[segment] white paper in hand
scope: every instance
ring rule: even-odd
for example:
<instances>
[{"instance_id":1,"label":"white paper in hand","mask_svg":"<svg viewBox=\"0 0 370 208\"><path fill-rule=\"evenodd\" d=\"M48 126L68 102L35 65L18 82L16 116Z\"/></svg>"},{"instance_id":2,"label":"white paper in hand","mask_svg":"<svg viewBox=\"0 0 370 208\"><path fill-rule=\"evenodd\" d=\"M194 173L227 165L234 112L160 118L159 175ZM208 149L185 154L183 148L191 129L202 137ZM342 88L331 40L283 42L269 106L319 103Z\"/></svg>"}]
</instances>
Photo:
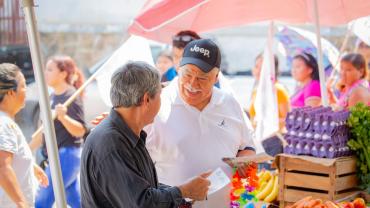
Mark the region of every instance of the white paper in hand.
<instances>
[{"instance_id":1,"label":"white paper in hand","mask_svg":"<svg viewBox=\"0 0 370 208\"><path fill-rule=\"evenodd\" d=\"M208 195L210 195L216 192L224 187L230 183L230 179L229 178L221 168L217 168L216 170L212 172L212 173L208 178L211 184L209 188Z\"/></svg>"}]
</instances>

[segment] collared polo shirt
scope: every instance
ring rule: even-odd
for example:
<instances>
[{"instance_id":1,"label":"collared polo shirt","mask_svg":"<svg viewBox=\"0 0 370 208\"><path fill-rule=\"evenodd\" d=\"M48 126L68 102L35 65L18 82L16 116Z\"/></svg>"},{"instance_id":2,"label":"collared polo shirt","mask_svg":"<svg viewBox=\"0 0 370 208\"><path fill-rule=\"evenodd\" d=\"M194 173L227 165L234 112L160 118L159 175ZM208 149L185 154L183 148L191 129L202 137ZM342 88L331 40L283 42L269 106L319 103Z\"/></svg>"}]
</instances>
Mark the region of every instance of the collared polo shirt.
<instances>
[{"instance_id":1,"label":"collared polo shirt","mask_svg":"<svg viewBox=\"0 0 370 208\"><path fill-rule=\"evenodd\" d=\"M81 163L81 195L82 207L91 208L114 208L177 208L182 200L181 191L176 187L170 187L158 184L157 176L154 165L145 147L146 132L142 131L139 137L133 133L126 123L114 109L107 118L93 130L87 138L82 154Z\"/></svg>"},{"instance_id":2,"label":"collared polo shirt","mask_svg":"<svg viewBox=\"0 0 370 208\"><path fill-rule=\"evenodd\" d=\"M227 93L214 87L210 103L201 111L189 105L183 101L179 94L178 79L174 79L167 87L163 89L161 97L162 104L159 112L152 125L145 127L148 133L147 148L152 158L156 165L159 181L161 183L172 185L178 185L183 183L190 178L208 170L214 170L220 166L230 177L232 170L222 160L223 157L235 157L239 150L250 149L254 149L253 138L253 129L249 120L246 116L241 107L234 97ZM209 197L207 202L197 202L194 207L229 207L229 187Z\"/></svg>"}]
</instances>

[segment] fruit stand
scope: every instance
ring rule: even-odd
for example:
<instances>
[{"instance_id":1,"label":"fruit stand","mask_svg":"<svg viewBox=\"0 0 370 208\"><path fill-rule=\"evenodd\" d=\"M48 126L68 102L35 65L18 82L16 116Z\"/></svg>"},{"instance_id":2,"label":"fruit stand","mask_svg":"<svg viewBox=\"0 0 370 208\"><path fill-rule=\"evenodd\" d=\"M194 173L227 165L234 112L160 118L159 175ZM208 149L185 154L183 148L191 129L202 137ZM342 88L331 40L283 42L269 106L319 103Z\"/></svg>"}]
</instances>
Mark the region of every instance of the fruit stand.
<instances>
[{"instance_id":1,"label":"fruit stand","mask_svg":"<svg viewBox=\"0 0 370 208\"><path fill-rule=\"evenodd\" d=\"M285 153L275 156L273 165L278 169L270 171L262 169L256 169L256 163L262 163L270 159L260 154L254 157L235 158L230 165L236 168L242 162L254 171L246 178L240 178L236 170L234 173L230 198L230 208L236 208L271 207L310 208L366 208L366 202L369 208L370 206L370 107L359 104L352 108L350 112L346 111L335 112L328 108L321 107L317 108L306 108L290 112L287 117L287 125L288 133L284 136L287 143L284 149Z\"/></svg>"},{"instance_id":2,"label":"fruit stand","mask_svg":"<svg viewBox=\"0 0 370 208\"><path fill-rule=\"evenodd\" d=\"M293 207L365 207L365 200L370 192L370 108L362 104L358 104L349 111L334 111L330 108L326 107L310 108L305 108L291 111L287 117L287 133L284 137L288 144L284 149L285 154L280 155L275 158L276 163L279 170L279 204L281 208L293 204ZM363 195L352 203L348 201L360 196L359 194L361 190L365 190ZM304 200L304 197L312 197L309 199ZM305 201L303 204L301 200Z\"/></svg>"}]
</instances>

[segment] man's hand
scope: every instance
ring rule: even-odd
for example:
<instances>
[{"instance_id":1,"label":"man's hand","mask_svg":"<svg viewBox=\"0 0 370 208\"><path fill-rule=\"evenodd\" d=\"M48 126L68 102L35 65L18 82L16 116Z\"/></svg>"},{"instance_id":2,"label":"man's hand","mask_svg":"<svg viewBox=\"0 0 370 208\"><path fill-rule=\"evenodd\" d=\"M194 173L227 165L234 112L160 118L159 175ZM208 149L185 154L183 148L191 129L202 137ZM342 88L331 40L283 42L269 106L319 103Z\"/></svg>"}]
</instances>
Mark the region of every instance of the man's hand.
<instances>
[{"instance_id":1,"label":"man's hand","mask_svg":"<svg viewBox=\"0 0 370 208\"><path fill-rule=\"evenodd\" d=\"M96 125L97 125L109 115L109 113L107 112L103 112L102 114L98 116L93 120L92 119L91 124Z\"/></svg>"},{"instance_id":2,"label":"man's hand","mask_svg":"<svg viewBox=\"0 0 370 208\"><path fill-rule=\"evenodd\" d=\"M57 104L55 107L55 112L57 116L58 121L59 120L63 120L66 117L67 113L67 107L65 107L61 104Z\"/></svg>"},{"instance_id":3,"label":"man's hand","mask_svg":"<svg viewBox=\"0 0 370 208\"><path fill-rule=\"evenodd\" d=\"M37 165L35 163L34 168L34 173L38 181L42 187L47 187L49 184L48 178L44 171Z\"/></svg>"},{"instance_id":4,"label":"man's hand","mask_svg":"<svg viewBox=\"0 0 370 208\"><path fill-rule=\"evenodd\" d=\"M210 185L210 181L206 178L212 173L210 172L206 172L192 179L188 182L184 184L179 186L183 198L189 198L191 199L200 201L205 199Z\"/></svg>"}]
</instances>

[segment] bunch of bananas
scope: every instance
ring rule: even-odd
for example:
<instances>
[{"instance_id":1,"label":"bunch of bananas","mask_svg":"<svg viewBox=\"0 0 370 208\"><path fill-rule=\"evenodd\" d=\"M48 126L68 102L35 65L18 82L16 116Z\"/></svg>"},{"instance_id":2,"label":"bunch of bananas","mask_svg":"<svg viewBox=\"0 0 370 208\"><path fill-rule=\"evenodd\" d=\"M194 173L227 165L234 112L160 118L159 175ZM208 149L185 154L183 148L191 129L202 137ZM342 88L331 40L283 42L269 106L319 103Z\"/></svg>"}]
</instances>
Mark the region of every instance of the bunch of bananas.
<instances>
[{"instance_id":1,"label":"bunch of bananas","mask_svg":"<svg viewBox=\"0 0 370 208\"><path fill-rule=\"evenodd\" d=\"M279 189L278 178L278 174L275 172L271 172L266 170L262 170L258 175L259 181L258 180L259 186L258 190L257 188L257 193L256 198L257 198L262 201L268 202L270 203L276 200L278 195Z\"/></svg>"}]
</instances>

